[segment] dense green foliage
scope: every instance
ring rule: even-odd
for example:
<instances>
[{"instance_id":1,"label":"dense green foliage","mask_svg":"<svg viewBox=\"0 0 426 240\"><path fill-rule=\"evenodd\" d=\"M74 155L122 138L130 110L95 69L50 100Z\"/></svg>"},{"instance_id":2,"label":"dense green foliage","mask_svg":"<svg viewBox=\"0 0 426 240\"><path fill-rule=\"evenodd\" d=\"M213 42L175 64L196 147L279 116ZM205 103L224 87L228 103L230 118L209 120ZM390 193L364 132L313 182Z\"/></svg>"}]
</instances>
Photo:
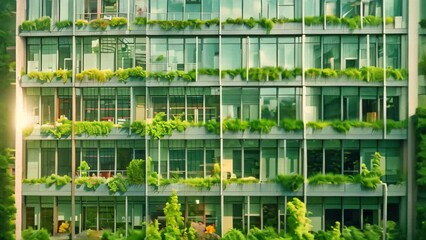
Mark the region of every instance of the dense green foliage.
<instances>
[{"instance_id":1,"label":"dense green foliage","mask_svg":"<svg viewBox=\"0 0 426 240\"><path fill-rule=\"evenodd\" d=\"M288 230L287 234L293 239L304 240L313 240L314 236L311 232L312 224L311 226L311 221L307 216L307 210L305 204L297 198L293 198L293 201L288 202L287 207L288 215L289 213L288 220Z\"/></svg>"},{"instance_id":2,"label":"dense green foliage","mask_svg":"<svg viewBox=\"0 0 426 240\"><path fill-rule=\"evenodd\" d=\"M418 108L416 112L415 121L416 136L417 168L417 184L419 192L426 189L426 108ZM417 203L417 235L419 239L426 239L426 235L424 234L426 231L426 205L424 199L419 196ZM426 20L425 22L425 28L426 26Z\"/></svg>"},{"instance_id":3,"label":"dense green foliage","mask_svg":"<svg viewBox=\"0 0 426 240\"><path fill-rule=\"evenodd\" d=\"M387 79L393 78L395 80L406 80L408 77L408 73L406 69L401 69L387 68L386 70L382 68L371 66L367 67L363 67L359 69L350 68L342 70L335 70L327 68L323 69L315 68L306 69L305 74L308 79L317 78L321 77L327 79L338 79L344 77L354 80L359 80L369 82L383 82L384 78L385 70Z\"/></svg>"},{"instance_id":4,"label":"dense green foliage","mask_svg":"<svg viewBox=\"0 0 426 240\"><path fill-rule=\"evenodd\" d=\"M303 176L299 174L291 174L287 175L279 174L274 181L280 184L285 189L295 191L299 190L302 187L304 180Z\"/></svg>"},{"instance_id":5,"label":"dense green foliage","mask_svg":"<svg viewBox=\"0 0 426 240\"><path fill-rule=\"evenodd\" d=\"M126 178L124 178L119 172L117 175L107 179L107 184L110 191L114 193L118 191L122 192L126 192L128 183Z\"/></svg>"},{"instance_id":6,"label":"dense green foliage","mask_svg":"<svg viewBox=\"0 0 426 240\"><path fill-rule=\"evenodd\" d=\"M10 240L14 239L13 235L14 227L12 223L15 214L14 199L14 192L13 187L12 178L9 174L8 169L9 171L9 163L11 163L9 159L6 155L0 155L0 182L2 185L0 188L0 239L5 240Z\"/></svg>"},{"instance_id":7,"label":"dense green foliage","mask_svg":"<svg viewBox=\"0 0 426 240\"><path fill-rule=\"evenodd\" d=\"M22 231L22 239L25 240L48 240L50 239L49 234L46 229L37 230L33 230L31 227L27 229Z\"/></svg>"},{"instance_id":8,"label":"dense green foliage","mask_svg":"<svg viewBox=\"0 0 426 240\"><path fill-rule=\"evenodd\" d=\"M178 132L182 132L189 126L189 122L183 120L178 116L171 120L165 121L166 114L161 112L156 114L151 124L148 124L144 121L136 121L132 123L131 128L132 132L139 135L144 136L148 134L151 138L156 139L160 139L168 135L172 135L174 129L178 131Z\"/></svg>"},{"instance_id":9,"label":"dense green foliage","mask_svg":"<svg viewBox=\"0 0 426 240\"><path fill-rule=\"evenodd\" d=\"M145 160L141 159L133 159L127 168L127 172L128 182L131 184L145 184L145 168L146 168L145 164Z\"/></svg>"},{"instance_id":10,"label":"dense green foliage","mask_svg":"<svg viewBox=\"0 0 426 240\"><path fill-rule=\"evenodd\" d=\"M67 184L71 182L71 177L70 177L66 175L62 176L54 174L52 174L49 176L40 178L32 179L23 179L23 183L37 184L37 183L41 184L42 183L46 184L49 186L54 184L57 186L62 186Z\"/></svg>"},{"instance_id":11,"label":"dense green foliage","mask_svg":"<svg viewBox=\"0 0 426 240\"><path fill-rule=\"evenodd\" d=\"M91 122L83 121L81 122L75 122L75 134L78 135L86 134L90 136L95 136L108 135L111 131L114 125L111 121L95 121ZM61 116L54 125L43 125L41 128L41 133L47 135L51 134L57 138L66 137L72 134L72 121L67 119L65 116Z\"/></svg>"}]
</instances>

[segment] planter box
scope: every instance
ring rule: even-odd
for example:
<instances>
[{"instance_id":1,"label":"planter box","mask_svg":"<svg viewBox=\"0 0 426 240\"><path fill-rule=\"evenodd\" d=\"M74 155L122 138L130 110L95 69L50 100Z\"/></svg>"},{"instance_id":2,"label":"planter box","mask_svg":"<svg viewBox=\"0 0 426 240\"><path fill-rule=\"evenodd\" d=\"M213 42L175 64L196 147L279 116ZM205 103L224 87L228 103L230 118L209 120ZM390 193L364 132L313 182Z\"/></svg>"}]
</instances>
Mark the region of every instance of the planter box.
<instances>
[{"instance_id":1,"label":"planter box","mask_svg":"<svg viewBox=\"0 0 426 240\"><path fill-rule=\"evenodd\" d=\"M50 186L46 184L29 184L23 183L22 186L22 194L25 196L70 196L71 194L71 184L67 184L62 186L58 186L55 184L50 185Z\"/></svg>"},{"instance_id":2,"label":"planter box","mask_svg":"<svg viewBox=\"0 0 426 240\"><path fill-rule=\"evenodd\" d=\"M174 190L177 192L179 196L216 196L220 195L220 188L219 184L216 184L211 187L211 189L195 187L184 184L169 184L171 185L164 186L160 186L156 189L155 187L151 186L149 186L148 191L149 196L170 196Z\"/></svg>"},{"instance_id":3,"label":"planter box","mask_svg":"<svg viewBox=\"0 0 426 240\"><path fill-rule=\"evenodd\" d=\"M28 75L25 75L21 77L21 86L24 87L38 87L42 86L57 87L70 87L72 86L71 79L68 79L66 83L63 82L62 79L58 80L55 76L51 82L43 81L33 78L29 78Z\"/></svg>"},{"instance_id":4,"label":"planter box","mask_svg":"<svg viewBox=\"0 0 426 240\"><path fill-rule=\"evenodd\" d=\"M329 126L322 129L315 129L309 128L311 127L306 128L307 138L310 139L383 139L383 130L376 130L372 128L359 128L351 127L349 131L347 133L343 133L336 131L333 127Z\"/></svg>"},{"instance_id":5,"label":"planter box","mask_svg":"<svg viewBox=\"0 0 426 240\"><path fill-rule=\"evenodd\" d=\"M301 195L301 191L295 192L288 190L284 189L280 184L274 183L250 183L240 184L233 183L227 184L224 188L224 195L227 196L297 196Z\"/></svg>"},{"instance_id":6,"label":"planter box","mask_svg":"<svg viewBox=\"0 0 426 240\"><path fill-rule=\"evenodd\" d=\"M219 34L219 26L215 25L211 25L210 27L205 26L207 25L202 25L200 30L194 27L187 27L184 29L180 29L182 30L175 29L165 30L161 28L159 24L150 25L152 24L148 25L147 25L146 29L150 36L151 35L202 35L209 35L213 34L215 35Z\"/></svg>"},{"instance_id":7,"label":"planter box","mask_svg":"<svg viewBox=\"0 0 426 240\"><path fill-rule=\"evenodd\" d=\"M343 196L347 197L358 196L363 196L378 197L383 196L382 186L379 186L375 189L368 189L361 186L361 184L355 183L349 183L345 184L340 184L336 185L330 184L320 184L318 185L308 184L307 188L307 192L308 196L319 196L323 197L334 196Z\"/></svg>"}]
</instances>

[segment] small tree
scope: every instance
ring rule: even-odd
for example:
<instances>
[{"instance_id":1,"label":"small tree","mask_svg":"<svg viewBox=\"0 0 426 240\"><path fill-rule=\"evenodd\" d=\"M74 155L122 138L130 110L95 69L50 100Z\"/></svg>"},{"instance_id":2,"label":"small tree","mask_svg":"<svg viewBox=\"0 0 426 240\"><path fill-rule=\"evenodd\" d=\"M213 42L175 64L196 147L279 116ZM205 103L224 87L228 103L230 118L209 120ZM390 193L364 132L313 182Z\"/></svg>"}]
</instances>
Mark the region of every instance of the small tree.
<instances>
[{"instance_id":1,"label":"small tree","mask_svg":"<svg viewBox=\"0 0 426 240\"><path fill-rule=\"evenodd\" d=\"M166 226L163 230L162 233L163 239L183 239L182 234L183 236L184 222L184 218L182 217L182 213L180 209L181 207L180 203L178 201L178 197L175 191L174 190L166 205L164 209L164 213L166 218Z\"/></svg>"},{"instance_id":2,"label":"small tree","mask_svg":"<svg viewBox=\"0 0 426 240\"><path fill-rule=\"evenodd\" d=\"M154 220L156 221L150 223L148 227L146 235L147 239L157 240L161 240L161 235L159 229L159 225L158 220Z\"/></svg>"},{"instance_id":3,"label":"small tree","mask_svg":"<svg viewBox=\"0 0 426 240\"><path fill-rule=\"evenodd\" d=\"M312 228L310 219L306 217L307 211L305 204L297 198L293 198L293 201L289 202L288 201L287 210L289 214L288 222L289 228L288 235L293 239L304 240L313 240L314 236L311 232L311 228Z\"/></svg>"},{"instance_id":4,"label":"small tree","mask_svg":"<svg viewBox=\"0 0 426 240\"><path fill-rule=\"evenodd\" d=\"M88 164L85 160L82 160L79 167L76 169L80 171L81 178L82 177L87 177L88 173L89 169L90 171L90 166Z\"/></svg>"},{"instance_id":5,"label":"small tree","mask_svg":"<svg viewBox=\"0 0 426 240\"><path fill-rule=\"evenodd\" d=\"M0 182L2 185L0 188L0 239L5 240L10 240L14 239L13 234L14 227L11 222L14 217L15 211L13 194L12 183L12 179L8 173L8 169L9 161L8 157L4 156L5 155L0 155Z\"/></svg>"},{"instance_id":6,"label":"small tree","mask_svg":"<svg viewBox=\"0 0 426 240\"><path fill-rule=\"evenodd\" d=\"M144 184L145 182L145 160L139 159L136 159L132 160L127 168L127 174L129 183L134 184Z\"/></svg>"}]
</instances>

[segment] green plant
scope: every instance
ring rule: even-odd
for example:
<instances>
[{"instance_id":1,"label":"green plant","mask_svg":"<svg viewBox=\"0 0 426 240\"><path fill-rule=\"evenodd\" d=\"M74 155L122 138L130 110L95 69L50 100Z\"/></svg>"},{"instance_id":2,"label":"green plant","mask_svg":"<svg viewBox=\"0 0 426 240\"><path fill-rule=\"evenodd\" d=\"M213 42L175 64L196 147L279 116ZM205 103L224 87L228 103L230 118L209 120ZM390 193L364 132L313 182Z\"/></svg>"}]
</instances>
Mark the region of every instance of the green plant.
<instances>
[{"instance_id":1,"label":"green plant","mask_svg":"<svg viewBox=\"0 0 426 240\"><path fill-rule=\"evenodd\" d=\"M311 26L312 25L316 25L323 24L324 17L322 16L306 16L304 19L305 25Z\"/></svg>"},{"instance_id":2,"label":"green plant","mask_svg":"<svg viewBox=\"0 0 426 240\"><path fill-rule=\"evenodd\" d=\"M109 25L114 28L116 27L123 26L127 25L128 23L128 22L127 18L123 17L113 17L110 21Z\"/></svg>"},{"instance_id":3,"label":"green plant","mask_svg":"<svg viewBox=\"0 0 426 240\"><path fill-rule=\"evenodd\" d=\"M22 231L22 239L25 240L48 240L50 239L49 234L46 229L36 230L35 230L30 227L27 229Z\"/></svg>"},{"instance_id":4,"label":"green plant","mask_svg":"<svg viewBox=\"0 0 426 240\"><path fill-rule=\"evenodd\" d=\"M87 69L89 70L85 70L80 73L76 74L76 79L81 82L82 81L86 78L90 81L91 80L95 80L101 83L105 83L105 82L110 80L114 75L114 73L110 70L105 70L91 69Z\"/></svg>"},{"instance_id":5,"label":"green plant","mask_svg":"<svg viewBox=\"0 0 426 240\"><path fill-rule=\"evenodd\" d=\"M348 183L352 182L353 179L348 176L338 174L334 174L328 173L330 174L317 174L308 178L309 183L312 184L318 185L321 184L335 184L333 185L339 184Z\"/></svg>"},{"instance_id":6,"label":"green plant","mask_svg":"<svg viewBox=\"0 0 426 240\"><path fill-rule=\"evenodd\" d=\"M0 155L0 181L2 185L0 189L0 209L1 213L0 224L0 239L5 240L14 240L14 232L13 219L15 219L16 210L14 206L15 206L15 199L13 178L9 173L9 167L12 162L10 154L7 150L6 152Z\"/></svg>"},{"instance_id":7,"label":"green plant","mask_svg":"<svg viewBox=\"0 0 426 240\"><path fill-rule=\"evenodd\" d=\"M205 123L205 128L206 126L207 131L217 134L220 134L220 123L215 120L210 120Z\"/></svg>"},{"instance_id":8,"label":"green plant","mask_svg":"<svg viewBox=\"0 0 426 240\"><path fill-rule=\"evenodd\" d=\"M161 233L160 233L158 220L156 219L155 221L150 223L147 229L146 234L146 238L148 239L157 240L161 240ZM139 239L135 239L133 240L146 239L144 238L137 238Z\"/></svg>"},{"instance_id":9,"label":"green plant","mask_svg":"<svg viewBox=\"0 0 426 240\"><path fill-rule=\"evenodd\" d=\"M79 167L76 169L80 171L80 176L83 177L87 177L88 175L88 171L90 170L90 166L88 164L85 160L82 160L80 163Z\"/></svg>"},{"instance_id":10,"label":"green plant","mask_svg":"<svg viewBox=\"0 0 426 240\"><path fill-rule=\"evenodd\" d=\"M293 239L306 240L313 240L314 236L311 232L311 220L307 216L307 210L305 204L297 198L293 198L293 201L288 202L287 206L288 218L287 222L288 224L288 228L287 235Z\"/></svg>"},{"instance_id":11,"label":"green plant","mask_svg":"<svg viewBox=\"0 0 426 240\"><path fill-rule=\"evenodd\" d=\"M65 20L61 21L55 22L55 26L59 29L67 28L72 27L73 23L72 21L68 20Z\"/></svg>"},{"instance_id":12,"label":"green plant","mask_svg":"<svg viewBox=\"0 0 426 240\"><path fill-rule=\"evenodd\" d=\"M426 28L426 19L421 19L421 22L420 20L419 24L421 28Z\"/></svg>"},{"instance_id":13,"label":"green plant","mask_svg":"<svg viewBox=\"0 0 426 240\"><path fill-rule=\"evenodd\" d=\"M382 24L383 22L383 21L382 17L378 16L372 16L371 15L363 17L363 24L367 26L378 26ZM387 17L386 20L388 20Z\"/></svg>"},{"instance_id":14,"label":"green plant","mask_svg":"<svg viewBox=\"0 0 426 240\"><path fill-rule=\"evenodd\" d=\"M26 20L21 24L20 29L22 30L29 31L33 31L33 30L37 31L50 30L51 25L51 21L50 17L43 17L33 20Z\"/></svg>"},{"instance_id":15,"label":"green plant","mask_svg":"<svg viewBox=\"0 0 426 240\"><path fill-rule=\"evenodd\" d=\"M81 19L77 19L79 20L76 20L75 24L78 29L79 27L79 29L90 24L89 23L87 20Z\"/></svg>"},{"instance_id":16,"label":"green plant","mask_svg":"<svg viewBox=\"0 0 426 240\"><path fill-rule=\"evenodd\" d=\"M316 78L320 77L322 72L321 69L313 68L311 68L305 71L305 73L306 77L315 78Z\"/></svg>"},{"instance_id":17,"label":"green plant","mask_svg":"<svg viewBox=\"0 0 426 240\"><path fill-rule=\"evenodd\" d=\"M417 146L416 145L417 156L417 160L416 162L417 166L417 184L422 190L426 185L426 108L419 108L416 110L415 123ZM426 211L424 211L425 219L426 221ZM424 227L426 230L426 222Z\"/></svg>"},{"instance_id":18,"label":"green plant","mask_svg":"<svg viewBox=\"0 0 426 240\"><path fill-rule=\"evenodd\" d=\"M272 120L266 119L262 119L258 120L253 120L249 122L249 125L250 131L257 131L263 133L268 133L271 131L272 127L276 126L276 122Z\"/></svg>"},{"instance_id":19,"label":"green plant","mask_svg":"<svg viewBox=\"0 0 426 240\"><path fill-rule=\"evenodd\" d=\"M322 77L326 78L330 78L332 77L337 78L338 76L338 75L336 71L336 70L331 69L327 68L326 69L322 69L321 74Z\"/></svg>"},{"instance_id":20,"label":"green plant","mask_svg":"<svg viewBox=\"0 0 426 240\"><path fill-rule=\"evenodd\" d=\"M122 192L126 192L127 190L127 181L119 172L116 176L112 177L107 180L107 184L110 191L115 193L115 192L119 191Z\"/></svg>"},{"instance_id":21,"label":"green plant","mask_svg":"<svg viewBox=\"0 0 426 240\"><path fill-rule=\"evenodd\" d=\"M90 21L89 24L92 28L97 29L105 30L110 24L110 21L106 19L100 18L102 19L95 19Z\"/></svg>"},{"instance_id":22,"label":"green plant","mask_svg":"<svg viewBox=\"0 0 426 240\"><path fill-rule=\"evenodd\" d=\"M319 130L324 128L328 126L330 126L331 123L330 122L318 121L316 122L308 122L307 121L306 126L311 128L315 130Z\"/></svg>"},{"instance_id":23,"label":"green plant","mask_svg":"<svg viewBox=\"0 0 426 240\"><path fill-rule=\"evenodd\" d=\"M240 230L236 229L232 229L230 230L223 236L222 240L246 240L245 236L243 234Z\"/></svg>"},{"instance_id":24,"label":"green plant","mask_svg":"<svg viewBox=\"0 0 426 240\"><path fill-rule=\"evenodd\" d=\"M304 126L303 121L294 119L282 119L280 125L285 131L299 131L304 129Z\"/></svg>"},{"instance_id":25,"label":"green plant","mask_svg":"<svg viewBox=\"0 0 426 240\"><path fill-rule=\"evenodd\" d=\"M145 182L145 160L141 159L133 159L127 168L127 172L128 180L130 184L144 184Z\"/></svg>"},{"instance_id":26,"label":"green plant","mask_svg":"<svg viewBox=\"0 0 426 240\"><path fill-rule=\"evenodd\" d=\"M147 18L140 17L136 17L135 20L134 24L137 25L146 25L147 23Z\"/></svg>"},{"instance_id":27,"label":"green plant","mask_svg":"<svg viewBox=\"0 0 426 240\"><path fill-rule=\"evenodd\" d=\"M361 183L361 185L369 189L375 189L381 182L380 178L384 175L381 169L380 162L382 157L381 157L380 153L376 152L372 157L371 161L372 167L371 172L367 167L365 163L364 162L361 166L361 174L356 177L355 181Z\"/></svg>"},{"instance_id":28,"label":"green plant","mask_svg":"<svg viewBox=\"0 0 426 240\"><path fill-rule=\"evenodd\" d=\"M66 83L70 77L71 79L72 77L72 70L66 70L58 69L58 70L54 72L54 77L55 75L56 79L62 79L63 83Z\"/></svg>"},{"instance_id":29,"label":"green plant","mask_svg":"<svg viewBox=\"0 0 426 240\"><path fill-rule=\"evenodd\" d=\"M300 189L302 187L304 180L303 176L299 174L288 174L290 175L279 174L274 181L274 182L278 183L285 189L296 191Z\"/></svg>"},{"instance_id":30,"label":"green plant","mask_svg":"<svg viewBox=\"0 0 426 240\"><path fill-rule=\"evenodd\" d=\"M106 183L106 179L102 177L99 177L93 176L91 177L81 177L76 179L75 182L76 185L82 185L84 184L88 189L95 190L102 184L104 184Z\"/></svg>"},{"instance_id":31,"label":"green plant","mask_svg":"<svg viewBox=\"0 0 426 240\"><path fill-rule=\"evenodd\" d=\"M347 18L343 18L341 19L342 23L346 25L350 30L354 30L361 27L361 21L360 16L353 16L355 17Z\"/></svg>"},{"instance_id":32,"label":"green plant","mask_svg":"<svg viewBox=\"0 0 426 240\"><path fill-rule=\"evenodd\" d=\"M161 233L163 237L163 239L182 239L183 235L184 223L184 218L182 217L182 213L180 209L180 204L178 200L178 196L174 190L173 192L169 199L164 208L164 214L166 219L166 223L165 227L162 231Z\"/></svg>"},{"instance_id":33,"label":"green plant","mask_svg":"<svg viewBox=\"0 0 426 240\"><path fill-rule=\"evenodd\" d=\"M386 16L385 23L388 24L393 24L394 22L394 17L388 16L387 18Z\"/></svg>"},{"instance_id":34,"label":"green plant","mask_svg":"<svg viewBox=\"0 0 426 240\"><path fill-rule=\"evenodd\" d=\"M46 184L49 185L56 184L58 186L62 186L67 184L71 182L71 177L67 176L68 175L61 176L54 174L52 174L46 178Z\"/></svg>"},{"instance_id":35,"label":"green plant","mask_svg":"<svg viewBox=\"0 0 426 240\"><path fill-rule=\"evenodd\" d=\"M250 122L242 121L239 119L224 119L223 122L223 132L229 131L236 132L240 131L244 131L249 127L249 123Z\"/></svg>"}]
</instances>

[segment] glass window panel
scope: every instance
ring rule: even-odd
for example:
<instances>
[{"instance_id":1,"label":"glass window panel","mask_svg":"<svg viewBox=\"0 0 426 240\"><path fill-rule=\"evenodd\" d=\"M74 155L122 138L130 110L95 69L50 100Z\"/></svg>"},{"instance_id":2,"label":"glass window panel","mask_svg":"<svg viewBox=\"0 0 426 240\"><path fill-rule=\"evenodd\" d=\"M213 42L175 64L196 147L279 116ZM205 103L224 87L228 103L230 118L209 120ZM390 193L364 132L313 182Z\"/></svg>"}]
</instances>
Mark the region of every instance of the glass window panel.
<instances>
[{"instance_id":1,"label":"glass window panel","mask_svg":"<svg viewBox=\"0 0 426 240\"><path fill-rule=\"evenodd\" d=\"M262 11L261 2L263 1L259 0L254 0L250 1L243 1L243 18L246 19L252 18L257 19L261 19L262 17L261 9Z\"/></svg>"},{"instance_id":2,"label":"glass window panel","mask_svg":"<svg viewBox=\"0 0 426 240\"><path fill-rule=\"evenodd\" d=\"M340 96L338 95L330 96L332 95L327 95L323 97L324 101L323 108L324 106L324 115L323 120L340 120L341 118L340 114L341 104Z\"/></svg>"},{"instance_id":3,"label":"glass window panel","mask_svg":"<svg viewBox=\"0 0 426 240\"><path fill-rule=\"evenodd\" d=\"M117 68L122 68L124 69L133 67L133 66L135 51L134 39L132 38L118 38L117 59Z\"/></svg>"},{"instance_id":4,"label":"glass window panel","mask_svg":"<svg viewBox=\"0 0 426 240\"><path fill-rule=\"evenodd\" d=\"M324 37L323 38L323 68L340 69L340 38L338 37L330 36L326 36Z\"/></svg>"},{"instance_id":5,"label":"glass window panel","mask_svg":"<svg viewBox=\"0 0 426 240\"><path fill-rule=\"evenodd\" d=\"M52 175L50 174L55 174L55 148L42 148L41 151L41 177L48 176Z\"/></svg>"},{"instance_id":6,"label":"glass window panel","mask_svg":"<svg viewBox=\"0 0 426 240\"><path fill-rule=\"evenodd\" d=\"M358 51L359 42L358 44L358 39L353 36L348 37L344 36L343 38L342 36L342 45L343 43L342 54L343 64L342 69L355 68L359 68L358 63L359 65L358 57L359 49Z\"/></svg>"},{"instance_id":7,"label":"glass window panel","mask_svg":"<svg viewBox=\"0 0 426 240\"><path fill-rule=\"evenodd\" d=\"M304 57L305 63L305 67L308 68L321 68L321 46L320 37L306 37L305 52Z\"/></svg>"},{"instance_id":8,"label":"glass window panel","mask_svg":"<svg viewBox=\"0 0 426 240\"><path fill-rule=\"evenodd\" d=\"M322 5L320 0L304 0L305 16L319 16L323 15Z\"/></svg>"},{"instance_id":9,"label":"glass window panel","mask_svg":"<svg viewBox=\"0 0 426 240\"><path fill-rule=\"evenodd\" d=\"M150 59L151 65L150 63L151 71L156 72L163 72L167 71L167 62L168 64L167 56L168 58L167 49L167 39L163 38L161 39L157 38L153 38L150 42L151 46L150 47L151 54Z\"/></svg>"},{"instance_id":10,"label":"glass window panel","mask_svg":"<svg viewBox=\"0 0 426 240\"><path fill-rule=\"evenodd\" d=\"M72 176L72 171L71 150L70 148L58 148L58 175L63 175Z\"/></svg>"},{"instance_id":11,"label":"glass window panel","mask_svg":"<svg viewBox=\"0 0 426 240\"><path fill-rule=\"evenodd\" d=\"M223 70L231 69L230 70L238 69L242 68L242 46L241 39L239 38L223 38L222 41L222 51L221 49L222 55L221 59L222 63L222 66ZM232 2L234 1L229 1Z\"/></svg>"},{"instance_id":12,"label":"glass window panel","mask_svg":"<svg viewBox=\"0 0 426 240\"><path fill-rule=\"evenodd\" d=\"M232 18L236 19L234 18L242 17L242 0L235 0L231 1L227 0L221 0L220 4L221 16L222 19Z\"/></svg>"},{"instance_id":13,"label":"glass window panel","mask_svg":"<svg viewBox=\"0 0 426 240\"><path fill-rule=\"evenodd\" d=\"M116 57L117 39L115 38L101 38L101 52L100 56L101 62L101 70L109 70L107 69L114 71L115 69Z\"/></svg>"},{"instance_id":14,"label":"glass window panel","mask_svg":"<svg viewBox=\"0 0 426 240\"><path fill-rule=\"evenodd\" d=\"M171 149L169 153L170 154L169 159L170 163L169 169L170 167L170 177L173 178L184 178L185 176L185 150L183 149Z\"/></svg>"},{"instance_id":15,"label":"glass window panel","mask_svg":"<svg viewBox=\"0 0 426 240\"><path fill-rule=\"evenodd\" d=\"M219 46L218 39L216 38L199 38L198 48L198 68L201 69L209 68L218 69L219 67Z\"/></svg>"},{"instance_id":16,"label":"glass window panel","mask_svg":"<svg viewBox=\"0 0 426 240\"><path fill-rule=\"evenodd\" d=\"M168 20L183 20L183 16L184 2L183 0L177 1L173 0L169 0L168 3L168 7L167 11L168 15Z\"/></svg>"},{"instance_id":17,"label":"glass window panel","mask_svg":"<svg viewBox=\"0 0 426 240\"><path fill-rule=\"evenodd\" d=\"M135 46L134 53L135 51L135 66L140 66L144 69L146 69L146 38L143 38L139 37L134 40L136 41Z\"/></svg>"},{"instance_id":18,"label":"glass window panel","mask_svg":"<svg viewBox=\"0 0 426 240\"><path fill-rule=\"evenodd\" d=\"M57 61L58 63L57 55L58 45L57 38L43 38L42 41L42 57L41 59L42 65L41 67L43 72L52 72L56 70L57 70Z\"/></svg>"},{"instance_id":19,"label":"glass window panel","mask_svg":"<svg viewBox=\"0 0 426 240\"><path fill-rule=\"evenodd\" d=\"M98 59L100 53L99 40L98 38L90 37L86 37L88 38L84 38L83 45L84 63L83 70L94 69L99 69Z\"/></svg>"}]
</instances>

